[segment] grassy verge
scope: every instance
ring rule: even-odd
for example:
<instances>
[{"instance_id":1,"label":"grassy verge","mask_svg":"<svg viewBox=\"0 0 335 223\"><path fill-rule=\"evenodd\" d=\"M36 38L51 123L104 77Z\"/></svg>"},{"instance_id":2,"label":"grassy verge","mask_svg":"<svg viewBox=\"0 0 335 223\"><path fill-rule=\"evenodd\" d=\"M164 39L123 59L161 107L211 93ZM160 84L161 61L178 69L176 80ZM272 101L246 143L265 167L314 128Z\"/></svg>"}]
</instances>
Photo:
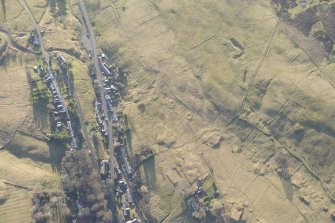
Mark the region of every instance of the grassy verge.
<instances>
[{"instance_id":1,"label":"grassy verge","mask_svg":"<svg viewBox=\"0 0 335 223\"><path fill-rule=\"evenodd\" d=\"M89 122L95 123L95 118L94 116L92 103L95 98L95 95L91 79L89 75L87 65L74 58L72 58L68 61L71 63L71 69L74 85L80 101L80 103L85 115L85 119Z\"/></svg>"}]
</instances>

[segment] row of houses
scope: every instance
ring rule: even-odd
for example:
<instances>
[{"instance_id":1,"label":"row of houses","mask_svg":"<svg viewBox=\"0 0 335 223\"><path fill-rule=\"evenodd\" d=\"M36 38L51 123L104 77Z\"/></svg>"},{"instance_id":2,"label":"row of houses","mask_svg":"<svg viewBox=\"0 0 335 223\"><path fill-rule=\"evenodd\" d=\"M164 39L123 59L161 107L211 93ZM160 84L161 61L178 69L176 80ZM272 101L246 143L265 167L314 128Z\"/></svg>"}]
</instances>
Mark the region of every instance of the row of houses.
<instances>
[{"instance_id":1,"label":"row of houses","mask_svg":"<svg viewBox=\"0 0 335 223\"><path fill-rule=\"evenodd\" d=\"M101 119L101 110L98 103L96 103L95 110L98 123L101 121L102 131L102 135L108 128L108 123L111 123L113 132L113 145L115 158L114 173L115 196L121 200L121 208L124 222L129 223L135 223L139 221L136 218L130 214L130 209L135 207L132 193L131 184L133 175L133 171L123 142L124 140L124 132L119 120L116 109L120 100L120 84L118 81L119 74L117 69L108 65L106 57L102 54L99 58L99 65L102 72L104 74L102 87L104 93L102 97L105 100L107 109L107 117L104 117L105 119ZM110 121L106 121L106 118ZM107 123L106 127L104 123Z\"/></svg>"},{"instance_id":2,"label":"row of houses","mask_svg":"<svg viewBox=\"0 0 335 223\"><path fill-rule=\"evenodd\" d=\"M109 65L106 61L107 58L106 58L105 54L102 54L98 57L99 61L99 66L103 74L108 77L114 78L118 76L119 75L118 72L117 68L113 66L109 66Z\"/></svg>"},{"instance_id":3,"label":"row of houses","mask_svg":"<svg viewBox=\"0 0 335 223\"><path fill-rule=\"evenodd\" d=\"M115 151L116 157L120 160L122 165L121 166L122 169L127 175L128 180L132 180L133 174L133 170L130 164L128 156L125 150L125 148L122 143L122 145L118 146Z\"/></svg>"},{"instance_id":4,"label":"row of houses","mask_svg":"<svg viewBox=\"0 0 335 223\"><path fill-rule=\"evenodd\" d=\"M131 192L129 188L125 187L123 188L124 192L122 195L121 199L122 205L122 209L123 221L127 223L138 222L138 221L134 215L132 217L130 209L134 208L134 204L132 198ZM123 185L126 185L125 181L121 181L122 184L123 182Z\"/></svg>"},{"instance_id":5,"label":"row of houses","mask_svg":"<svg viewBox=\"0 0 335 223\"><path fill-rule=\"evenodd\" d=\"M54 117L58 119L57 120L56 126L57 130L65 126L71 138L71 148L74 149L78 149L78 146L76 138L74 133L73 126L72 121L71 123L70 117L65 104L63 100L55 77L54 74L49 65L48 64L45 70L41 65L38 69L35 65L34 71L35 70L39 71L42 76L44 79L51 93L52 97L52 102L55 108L54 113ZM65 62L66 63L65 59L63 58Z\"/></svg>"},{"instance_id":6,"label":"row of houses","mask_svg":"<svg viewBox=\"0 0 335 223\"><path fill-rule=\"evenodd\" d=\"M69 114L66 109L64 105L65 104L61 102L62 103L60 108L62 109L62 107L63 107L66 113L67 123L67 129L71 138L72 142L71 145L73 150L74 149L78 149L78 145L76 137L74 133L73 126L73 124L70 118ZM64 68L66 68L67 64L66 66L67 63L64 57L60 55L57 58L57 60L59 67ZM60 95L60 90L59 89L57 85L57 83L49 66L48 69L48 70L52 76L52 79L56 89L56 90L59 96ZM61 100L60 96L59 97L60 101L62 101Z\"/></svg>"}]
</instances>

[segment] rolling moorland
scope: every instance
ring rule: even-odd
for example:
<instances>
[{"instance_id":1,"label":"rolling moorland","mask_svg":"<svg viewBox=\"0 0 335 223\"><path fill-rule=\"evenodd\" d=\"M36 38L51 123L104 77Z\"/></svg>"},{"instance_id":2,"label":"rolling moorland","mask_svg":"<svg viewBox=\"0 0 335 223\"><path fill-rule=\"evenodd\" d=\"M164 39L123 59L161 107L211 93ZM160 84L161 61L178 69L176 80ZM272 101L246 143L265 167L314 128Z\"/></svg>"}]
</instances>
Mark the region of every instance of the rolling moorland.
<instances>
[{"instance_id":1,"label":"rolling moorland","mask_svg":"<svg viewBox=\"0 0 335 223\"><path fill-rule=\"evenodd\" d=\"M128 92L124 105L124 111L127 115L131 136L132 154L140 153L141 149L149 147L154 151L154 157L144 163L140 170L143 180L149 189L147 198L149 213L159 222L184 222L182 205L183 196L196 188L197 179L212 175L224 202L225 211L235 222L332 222L334 206L334 120L334 75L333 52L334 26L331 20L334 16L334 1L242 1L200 1L131 0L115 1L102 0L98 1L87 0L91 20L94 21L98 42L104 52L128 71Z\"/></svg>"},{"instance_id":2,"label":"rolling moorland","mask_svg":"<svg viewBox=\"0 0 335 223\"><path fill-rule=\"evenodd\" d=\"M335 148L335 64L333 47L335 42L335 1L309 0L118 0L85 0L100 52L104 53L126 76L126 88L118 110L122 114L129 156L141 184L139 205L149 222L306 222L335 222ZM35 65L41 64L41 51L27 47L27 40L36 23L44 30L43 47L51 55L61 53L71 66L73 86L78 95L77 106L82 108L86 127L89 131L82 148L94 147L93 154L100 160L108 158L108 151L104 147L100 134L94 130L95 120L92 103L96 96L88 69L90 57L81 44L84 27L78 0L56 1L34 0L2 0L0 8L0 95L0 222L31 222L37 215L35 209L36 195L49 194L57 204L45 222L65 222L64 217L69 211L64 205L64 169L60 170L62 157L73 162L75 155L66 152L65 144L51 142L48 138L54 127L47 102L33 97L30 84ZM201 187L209 197L198 201L206 210L193 210L186 201ZM42 80L37 79L37 89L43 88ZM102 207L105 201L99 201Z\"/></svg>"}]
</instances>

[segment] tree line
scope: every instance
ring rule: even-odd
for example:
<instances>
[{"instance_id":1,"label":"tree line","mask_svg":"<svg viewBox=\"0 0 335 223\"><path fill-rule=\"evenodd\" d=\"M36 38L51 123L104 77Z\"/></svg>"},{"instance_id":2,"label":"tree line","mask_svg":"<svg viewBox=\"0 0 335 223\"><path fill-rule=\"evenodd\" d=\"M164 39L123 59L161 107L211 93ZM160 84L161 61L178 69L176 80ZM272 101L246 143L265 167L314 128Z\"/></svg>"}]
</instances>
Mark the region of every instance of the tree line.
<instances>
[{"instance_id":1,"label":"tree line","mask_svg":"<svg viewBox=\"0 0 335 223\"><path fill-rule=\"evenodd\" d=\"M97 170L93 166L90 156L86 150L82 150L78 151L67 151L61 163L61 172L64 191L67 195L68 205L70 207L71 213L77 216L78 222L88 222L105 223L112 221L112 212L108 209L107 204L108 204L105 191L103 187L100 183L99 174Z\"/></svg>"}]
</instances>

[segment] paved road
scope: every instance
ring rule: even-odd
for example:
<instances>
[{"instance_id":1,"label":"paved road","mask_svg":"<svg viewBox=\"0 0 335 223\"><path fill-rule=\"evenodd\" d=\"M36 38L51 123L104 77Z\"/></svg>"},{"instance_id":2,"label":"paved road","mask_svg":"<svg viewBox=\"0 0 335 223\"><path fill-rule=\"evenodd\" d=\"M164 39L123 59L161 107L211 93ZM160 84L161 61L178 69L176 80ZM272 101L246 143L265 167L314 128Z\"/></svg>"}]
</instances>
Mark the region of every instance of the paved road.
<instances>
[{"instance_id":1,"label":"paved road","mask_svg":"<svg viewBox=\"0 0 335 223\"><path fill-rule=\"evenodd\" d=\"M49 64L49 55L47 51L45 49L42 43L42 36L40 30L40 28L31 10L25 0L19 0L21 4L24 8L27 13L28 13L35 28L37 33L38 33L40 40L41 49L42 55Z\"/></svg>"},{"instance_id":2,"label":"paved road","mask_svg":"<svg viewBox=\"0 0 335 223\"><path fill-rule=\"evenodd\" d=\"M21 5L23 6L25 11L29 14L30 18L33 23L35 29L39 36L40 40L40 49L42 53L42 57L44 58L47 63L47 71L50 76L51 76L53 85L54 85L59 96L65 109L66 109L67 116L68 118L70 117L68 111L66 104L65 104L61 93L56 80L54 76L52 71L51 71L49 62L50 56L48 52L45 49L42 42L42 38L39 25L36 20L31 10L25 0L19 0ZM73 143L73 145L76 145L77 144L76 137L75 135L72 139ZM71 129L73 130L73 122L74 121L70 120Z\"/></svg>"},{"instance_id":3,"label":"paved road","mask_svg":"<svg viewBox=\"0 0 335 223\"><path fill-rule=\"evenodd\" d=\"M93 31L93 28L90 22L84 0L79 0L79 2L80 8L82 13L83 21L85 24L85 26L89 35L89 39L88 44L85 45L86 48L91 51L92 56L92 60L94 64L96 70L97 78L99 85L103 86L102 76L103 78L103 76L99 66L98 52L97 51L95 35ZM112 124L108 118L107 118L108 130L108 148L110 155L110 167L111 175L112 179L114 178L115 157L114 156L113 143ZM114 194L114 184L113 180L112 181L112 185L110 189L111 198L112 212L113 212L117 222L121 222L120 216L116 215L115 215L116 211L116 204ZM102 106L103 112L104 110L105 117L108 117L106 101L104 99L104 93L103 88L100 88L101 100Z\"/></svg>"},{"instance_id":4,"label":"paved road","mask_svg":"<svg viewBox=\"0 0 335 223\"><path fill-rule=\"evenodd\" d=\"M97 49L96 44L95 34L94 34L92 26L89 20L88 14L85 5L84 0L79 0L81 10L85 25L86 25L87 31L89 35L89 47L91 51L92 55L92 59L94 63L96 70L97 75L97 79L100 85L103 86L102 79L102 73L100 69ZM114 170L116 159L113 149L112 123L110 119L108 118L107 119L108 123L109 150L110 154L111 168L112 172L111 175L113 178L114 174ZM107 118L108 116L107 109L106 101L104 99L104 92L102 88L100 88L100 91L102 99L102 107L105 114ZM126 176L127 174L123 173L125 179L131 192L131 194L133 194L132 187L131 189L131 184L128 180ZM136 204L136 208L139 215L142 221L142 222L146 222L144 217L142 215L138 206ZM111 188L112 198L112 202L115 201L114 194L114 187ZM119 222L121 222L120 220L119 218ZM83 44L85 44L84 41Z\"/></svg>"},{"instance_id":5,"label":"paved road","mask_svg":"<svg viewBox=\"0 0 335 223\"><path fill-rule=\"evenodd\" d=\"M89 35L89 42L88 40L89 46L86 46L90 48L92 55L92 59L96 70L97 78L99 85L103 86L103 82L102 79L103 75L100 69L99 64L98 54L97 50L96 45L95 35L89 19L88 17L87 10L85 5L84 0L80 0L79 2L82 13L83 19ZM110 155L114 154L113 149L112 125L112 124L109 119L107 119L108 125L108 134L109 144L108 142ZM104 92L102 88L100 88L100 89L102 108L106 117L107 117L108 113L107 112L107 107L106 102L104 99ZM113 177L114 175L114 163L112 158L111 160L111 168L110 168L113 172Z\"/></svg>"},{"instance_id":6,"label":"paved road","mask_svg":"<svg viewBox=\"0 0 335 223\"><path fill-rule=\"evenodd\" d=\"M71 92L75 99L77 106L82 129L83 136L85 141L88 148L88 149L92 151L92 147L85 123L84 113L81 107L78 95L77 94L73 85L73 83L69 82L69 84ZM42 55L48 64L49 64L50 55L49 54L45 49L42 43L42 38L39 25L25 0L19 0L21 4L29 15L32 22L40 38L40 42ZM92 163L95 168L99 168L99 166L97 160L91 156ZM59 94L59 96L61 96L56 80L54 83ZM69 77L69 75L67 72L67 76ZM54 76L52 80L55 80ZM66 107L65 103L63 103L65 107Z\"/></svg>"},{"instance_id":7,"label":"paved road","mask_svg":"<svg viewBox=\"0 0 335 223\"><path fill-rule=\"evenodd\" d=\"M80 103L79 98L71 81L69 81L70 90L75 99L77 106L82 129L83 136L88 148L88 149L92 151L92 147L85 123L84 113L81 107ZM42 38L39 25L36 20L27 3L25 0L19 0L21 4L29 15L32 22L40 38L40 42L42 55L49 65L50 54L49 56L49 54L45 49L42 43ZM95 168L99 168L99 166L96 159L92 158L91 159ZM61 96L56 80L54 83L60 96ZM67 72L67 76L69 77L68 70ZM63 102L64 106L66 105Z\"/></svg>"},{"instance_id":8,"label":"paved road","mask_svg":"<svg viewBox=\"0 0 335 223\"><path fill-rule=\"evenodd\" d=\"M96 44L93 30L87 15L86 8L83 1L80 1L80 7L83 11L83 15L86 26L90 32L92 38L90 38L91 47L93 55L92 56L97 71L99 83L102 83L102 76L101 72L99 68L96 48ZM70 89L74 96L78 107L79 113L80 122L82 123L82 128L83 136L89 149L92 151L92 147L89 138L85 124L84 114L80 104L78 96L72 83L70 82ZM40 42L42 55L49 65L50 55L45 49L42 43L42 38L39 26L28 5L25 0L19 0L22 5L29 15L40 38ZM109 149L114 155L113 148L113 141L112 136L111 123L108 123L109 143ZM95 157L91 156L91 159L95 168L99 168L99 165ZM114 194L114 184L111 189L112 200L112 204L115 205ZM105 100L103 100L103 108L107 116L107 108ZM111 165L112 173L112 178L114 175L114 167L115 166ZM100 93L103 95L103 92ZM113 163L115 162L111 162L111 164ZM113 161L113 159L110 160Z\"/></svg>"}]
</instances>

